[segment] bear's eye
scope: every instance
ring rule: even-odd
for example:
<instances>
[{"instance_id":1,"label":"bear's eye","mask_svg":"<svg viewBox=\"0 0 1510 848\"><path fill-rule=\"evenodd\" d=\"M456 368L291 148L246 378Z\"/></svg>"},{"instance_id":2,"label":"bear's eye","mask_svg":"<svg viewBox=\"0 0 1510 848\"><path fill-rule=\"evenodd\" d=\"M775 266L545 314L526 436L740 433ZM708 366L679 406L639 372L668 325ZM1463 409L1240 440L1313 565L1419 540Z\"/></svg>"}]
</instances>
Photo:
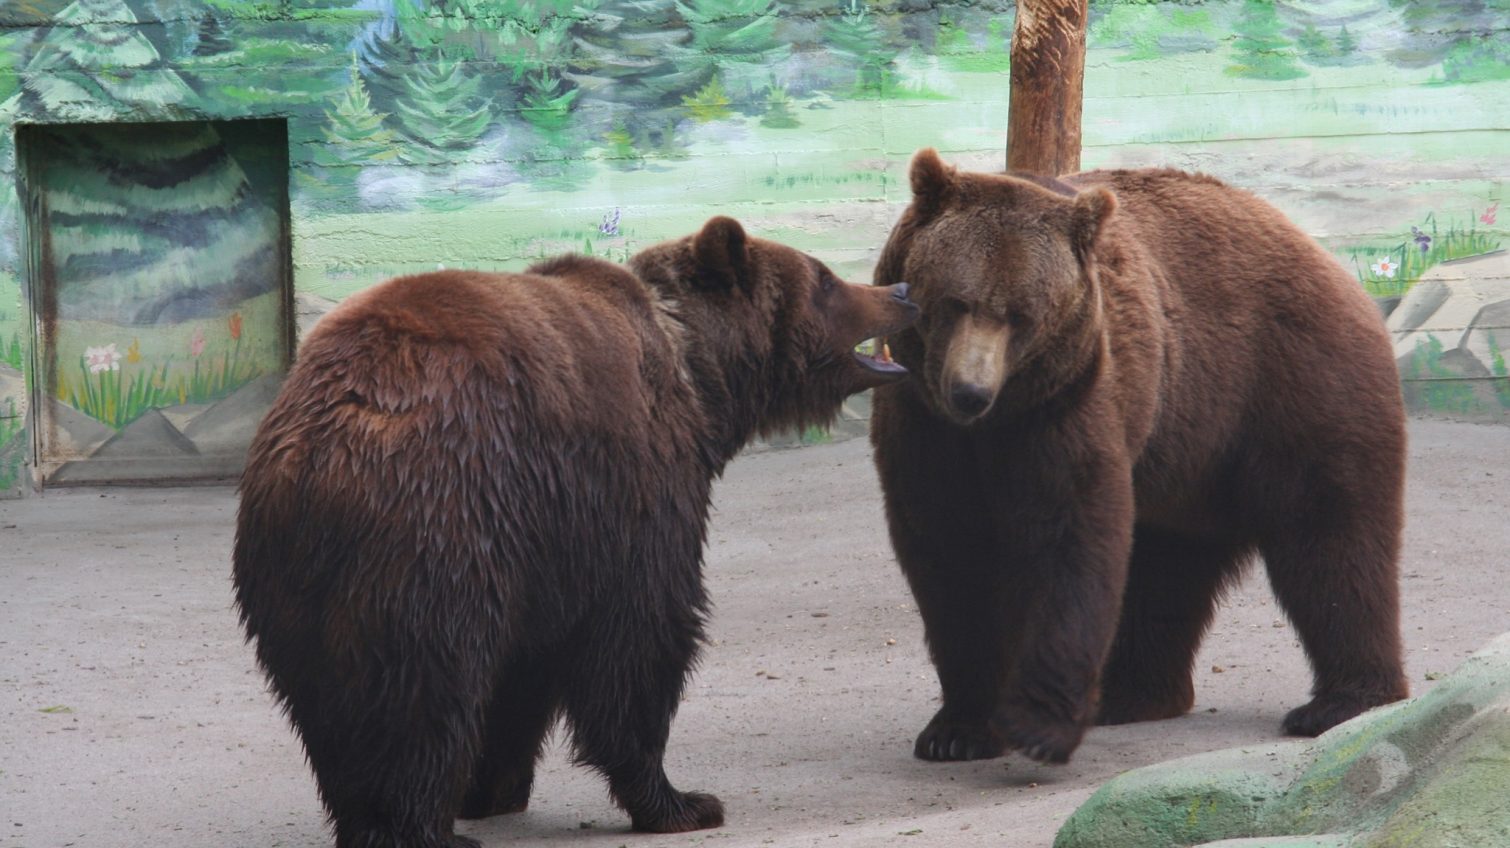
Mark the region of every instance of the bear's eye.
<instances>
[{"instance_id":1,"label":"bear's eye","mask_svg":"<svg viewBox=\"0 0 1510 848\"><path fill-rule=\"evenodd\" d=\"M1021 330L1030 326L1032 322L1031 317L1025 313L1017 310L1010 310L1007 315L1007 322L1010 327L1014 329Z\"/></svg>"}]
</instances>

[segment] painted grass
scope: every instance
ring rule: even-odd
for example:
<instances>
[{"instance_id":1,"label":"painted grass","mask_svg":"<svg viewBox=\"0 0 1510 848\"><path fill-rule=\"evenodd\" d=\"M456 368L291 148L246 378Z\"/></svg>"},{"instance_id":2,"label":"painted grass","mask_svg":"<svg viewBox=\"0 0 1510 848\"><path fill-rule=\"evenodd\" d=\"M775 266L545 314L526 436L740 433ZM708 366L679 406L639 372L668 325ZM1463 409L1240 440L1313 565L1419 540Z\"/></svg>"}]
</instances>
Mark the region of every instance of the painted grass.
<instances>
[{"instance_id":1,"label":"painted grass","mask_svg":"<svg viewBox=\"0 0 1510 848\"><path fill-rule=\"evenodd\" d=\"M1491 332L1488 336L1488 344L1491 361L1490 366L1492 374L1497 378L1493 384L1495 393L1501 405L1506 409L1510 409L1510 367L1507 363L1505 352L1499 345L1495 335Z\"/></svg>"},{"instance_id":2,"label":"painted grass","mask_svg":"<svg viewBox=\"0 0 1510 848\"><path fill-rule=\"evenodd\" d=\"M1468 415L1486 412L1485 406L1494 403L1485 399L1475 390L1474 383L1480 378L1464 378L1461 373L1445 366L1441 361L1445 351L1443 344L1433 333L1427 339L1418 343L1405 371L1404 385L1408 404L1435 412ZM1491 339L1492 369L1493 376L1489 378L1495 398L1501 408L1510 410L1510 371L1507 367L1503 352Z\"/></svg>"},{"instance_id":3,"label":"painted grass","mask_svg":"<svg viewBox=\"0 0 1510 848\"><path fill-rule=\"evenodd\" d=\"M277 317L281 306L277 291L244 300L228 315L153 327L128 327L88 320L59 320L55 338L57 361L55 381L44 392L115 429L129 424L150 409L189 403L209 403L223 398L255 378L280 368L283 361ZM93 350L97 370L91 371L88 358Z\"/></svg>"},{"instance_id":4,"label":"painted grass","mask_svg":"<svg viewBox=\"0 0 1510 848\"><path fill-rule=\"evenodd\" d=\"M194 357L191 365L165 359L160 365L91 372L85 360L80 357L76 375L59 370L55 395L70 406L115 429L123 428L150 410L191 403L208 403L222 399L264 373L254 362L242 360L238 347L217 357Z\"/></svg>"},{"instance_id":5,"label":"painted grass","mask_svg":"<svg viewBox=\"0 0 1510 848\"><path fill-rule=\"evenodd\" d=\"M15 398L8 397L0 400L0 443L0 495L15 487L20 478L21 470L26 453L24 446L24 420Z\"/></svg>"},{"instance_id":6,"label":"painted grass","mask_svg":"<svg viewBox=\"0 0 1510 848\"><path fill-rule=\"evenodd\" d=\"M1476 221L1464 227L1452 223L1443 229L1439 224L1435 213L1429 213L1423 222L1396 244L1348 248L1346 254L1366 292L1375 297L1401 296L1406 293L1425 272L1442 262L1484 254L1498 249L1502 245L1498 233L1479 229ZM1387 258L1396 266L1392 272L1381 272L1379 261Z\"/></svg>"}]
</instances>

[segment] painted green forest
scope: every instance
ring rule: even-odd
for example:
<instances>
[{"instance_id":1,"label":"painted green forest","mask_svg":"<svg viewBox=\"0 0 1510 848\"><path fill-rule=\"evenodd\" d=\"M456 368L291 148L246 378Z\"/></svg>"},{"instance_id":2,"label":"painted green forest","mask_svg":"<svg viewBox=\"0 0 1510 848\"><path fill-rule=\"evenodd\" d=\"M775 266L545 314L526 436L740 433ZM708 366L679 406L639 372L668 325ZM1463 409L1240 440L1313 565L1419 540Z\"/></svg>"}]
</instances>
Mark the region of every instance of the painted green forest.
<instances>
[{"instance_id":1,"label":"painted green forest","mask_svg":"<svg viewBox=\"0 0 1510 848\"><path fill-rule=\"evenodd\" d=\"M365 171L395 165L452 170L468 163L508 163L509 178L533 185L572 188L590 183L590 164L633 169L650 158L688 156L702 125L738 120L800 134L809 110L847 100L953 99L947 79L957 73L1004 71L1013 12L1011 3L926 4L892 0L252 0L8 0L0 21L0 104L13 121L118 121L122 115L176 117L284 114L301 118L304 159L300 195L312 205L327 197L345 209ZM1092 47L1120 50L1122 60L1167 62L1183 54L1218 54L1216 72L1239 80L1285 81L1364 64L1411 81L1422 68L1443 85L1510 79L1510 0L1337 0L1279 3L1272 0L1168 4L1098 0L1093 5ZM437 201L451 205L497 197L498 186L468 183ZM357 193L364 209L385 206L383 192Z\"/></svg>"}]
</instances>

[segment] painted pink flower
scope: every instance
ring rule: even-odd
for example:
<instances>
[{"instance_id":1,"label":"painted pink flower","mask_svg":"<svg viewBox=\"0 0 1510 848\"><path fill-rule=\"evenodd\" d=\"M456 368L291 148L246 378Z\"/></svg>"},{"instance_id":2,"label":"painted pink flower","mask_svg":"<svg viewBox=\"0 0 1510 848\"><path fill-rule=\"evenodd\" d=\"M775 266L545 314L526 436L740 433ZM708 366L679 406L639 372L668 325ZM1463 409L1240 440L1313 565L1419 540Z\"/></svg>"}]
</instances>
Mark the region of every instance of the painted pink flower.
<instances>
[{"instance_id":1,"label":"painted pink flower","mask_svg":"<svg viewBox=\"0 0 1510 848\"><path fill-rule=\"evenodd\" d=\"M198 358L203 352L206 345L206 340L202 328L196 328L190 341L189 348L191 356Z\"/></svg>"},{"instance_id":2,"label":"painted pink flower","mask_svg":"<svg viewBox=\"0 0 1510 848\"><path fill-rule=\"evenodd\" d=\"M116 351L116 344L112 343L101 347L86 347L85 356L88 369L93 374L109 371L119 371L121 355Z\"/></svg>"},{"instance_id":3,"label":"painted pink flower","mask_svg":"<svg viewBox=\"0 0 1510 848\"><path fill-rule=\"evenodd\" d=\"M1479 216L1479 220L1486 225L1493 225L1496 221L1496 213L1500 203L1495 203L1489 207Z\"/></svg>"}]
</instances>

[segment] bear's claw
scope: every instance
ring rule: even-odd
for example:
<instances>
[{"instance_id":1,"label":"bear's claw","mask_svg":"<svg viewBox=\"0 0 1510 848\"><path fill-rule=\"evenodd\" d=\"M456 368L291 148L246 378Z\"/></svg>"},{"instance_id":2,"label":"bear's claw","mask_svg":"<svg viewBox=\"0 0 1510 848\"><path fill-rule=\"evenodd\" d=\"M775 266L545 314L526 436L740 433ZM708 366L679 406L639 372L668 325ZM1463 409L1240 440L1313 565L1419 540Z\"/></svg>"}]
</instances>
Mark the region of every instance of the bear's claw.
<instances>
[{"instance_id":1,"label":"bear's claw","mask_svg":"<svg viewBox=\"0 0 1510 848\"><path fill-rule=\"evenodd\" d=\"M1020 720L997 722L1007 746L1036 761L1052 764L1064 764L1068 762L1072 753L1077 749L1083 737L1084 728L1075 722L1055 722L1050 724Z\"/></svg>"}]
</instances>

